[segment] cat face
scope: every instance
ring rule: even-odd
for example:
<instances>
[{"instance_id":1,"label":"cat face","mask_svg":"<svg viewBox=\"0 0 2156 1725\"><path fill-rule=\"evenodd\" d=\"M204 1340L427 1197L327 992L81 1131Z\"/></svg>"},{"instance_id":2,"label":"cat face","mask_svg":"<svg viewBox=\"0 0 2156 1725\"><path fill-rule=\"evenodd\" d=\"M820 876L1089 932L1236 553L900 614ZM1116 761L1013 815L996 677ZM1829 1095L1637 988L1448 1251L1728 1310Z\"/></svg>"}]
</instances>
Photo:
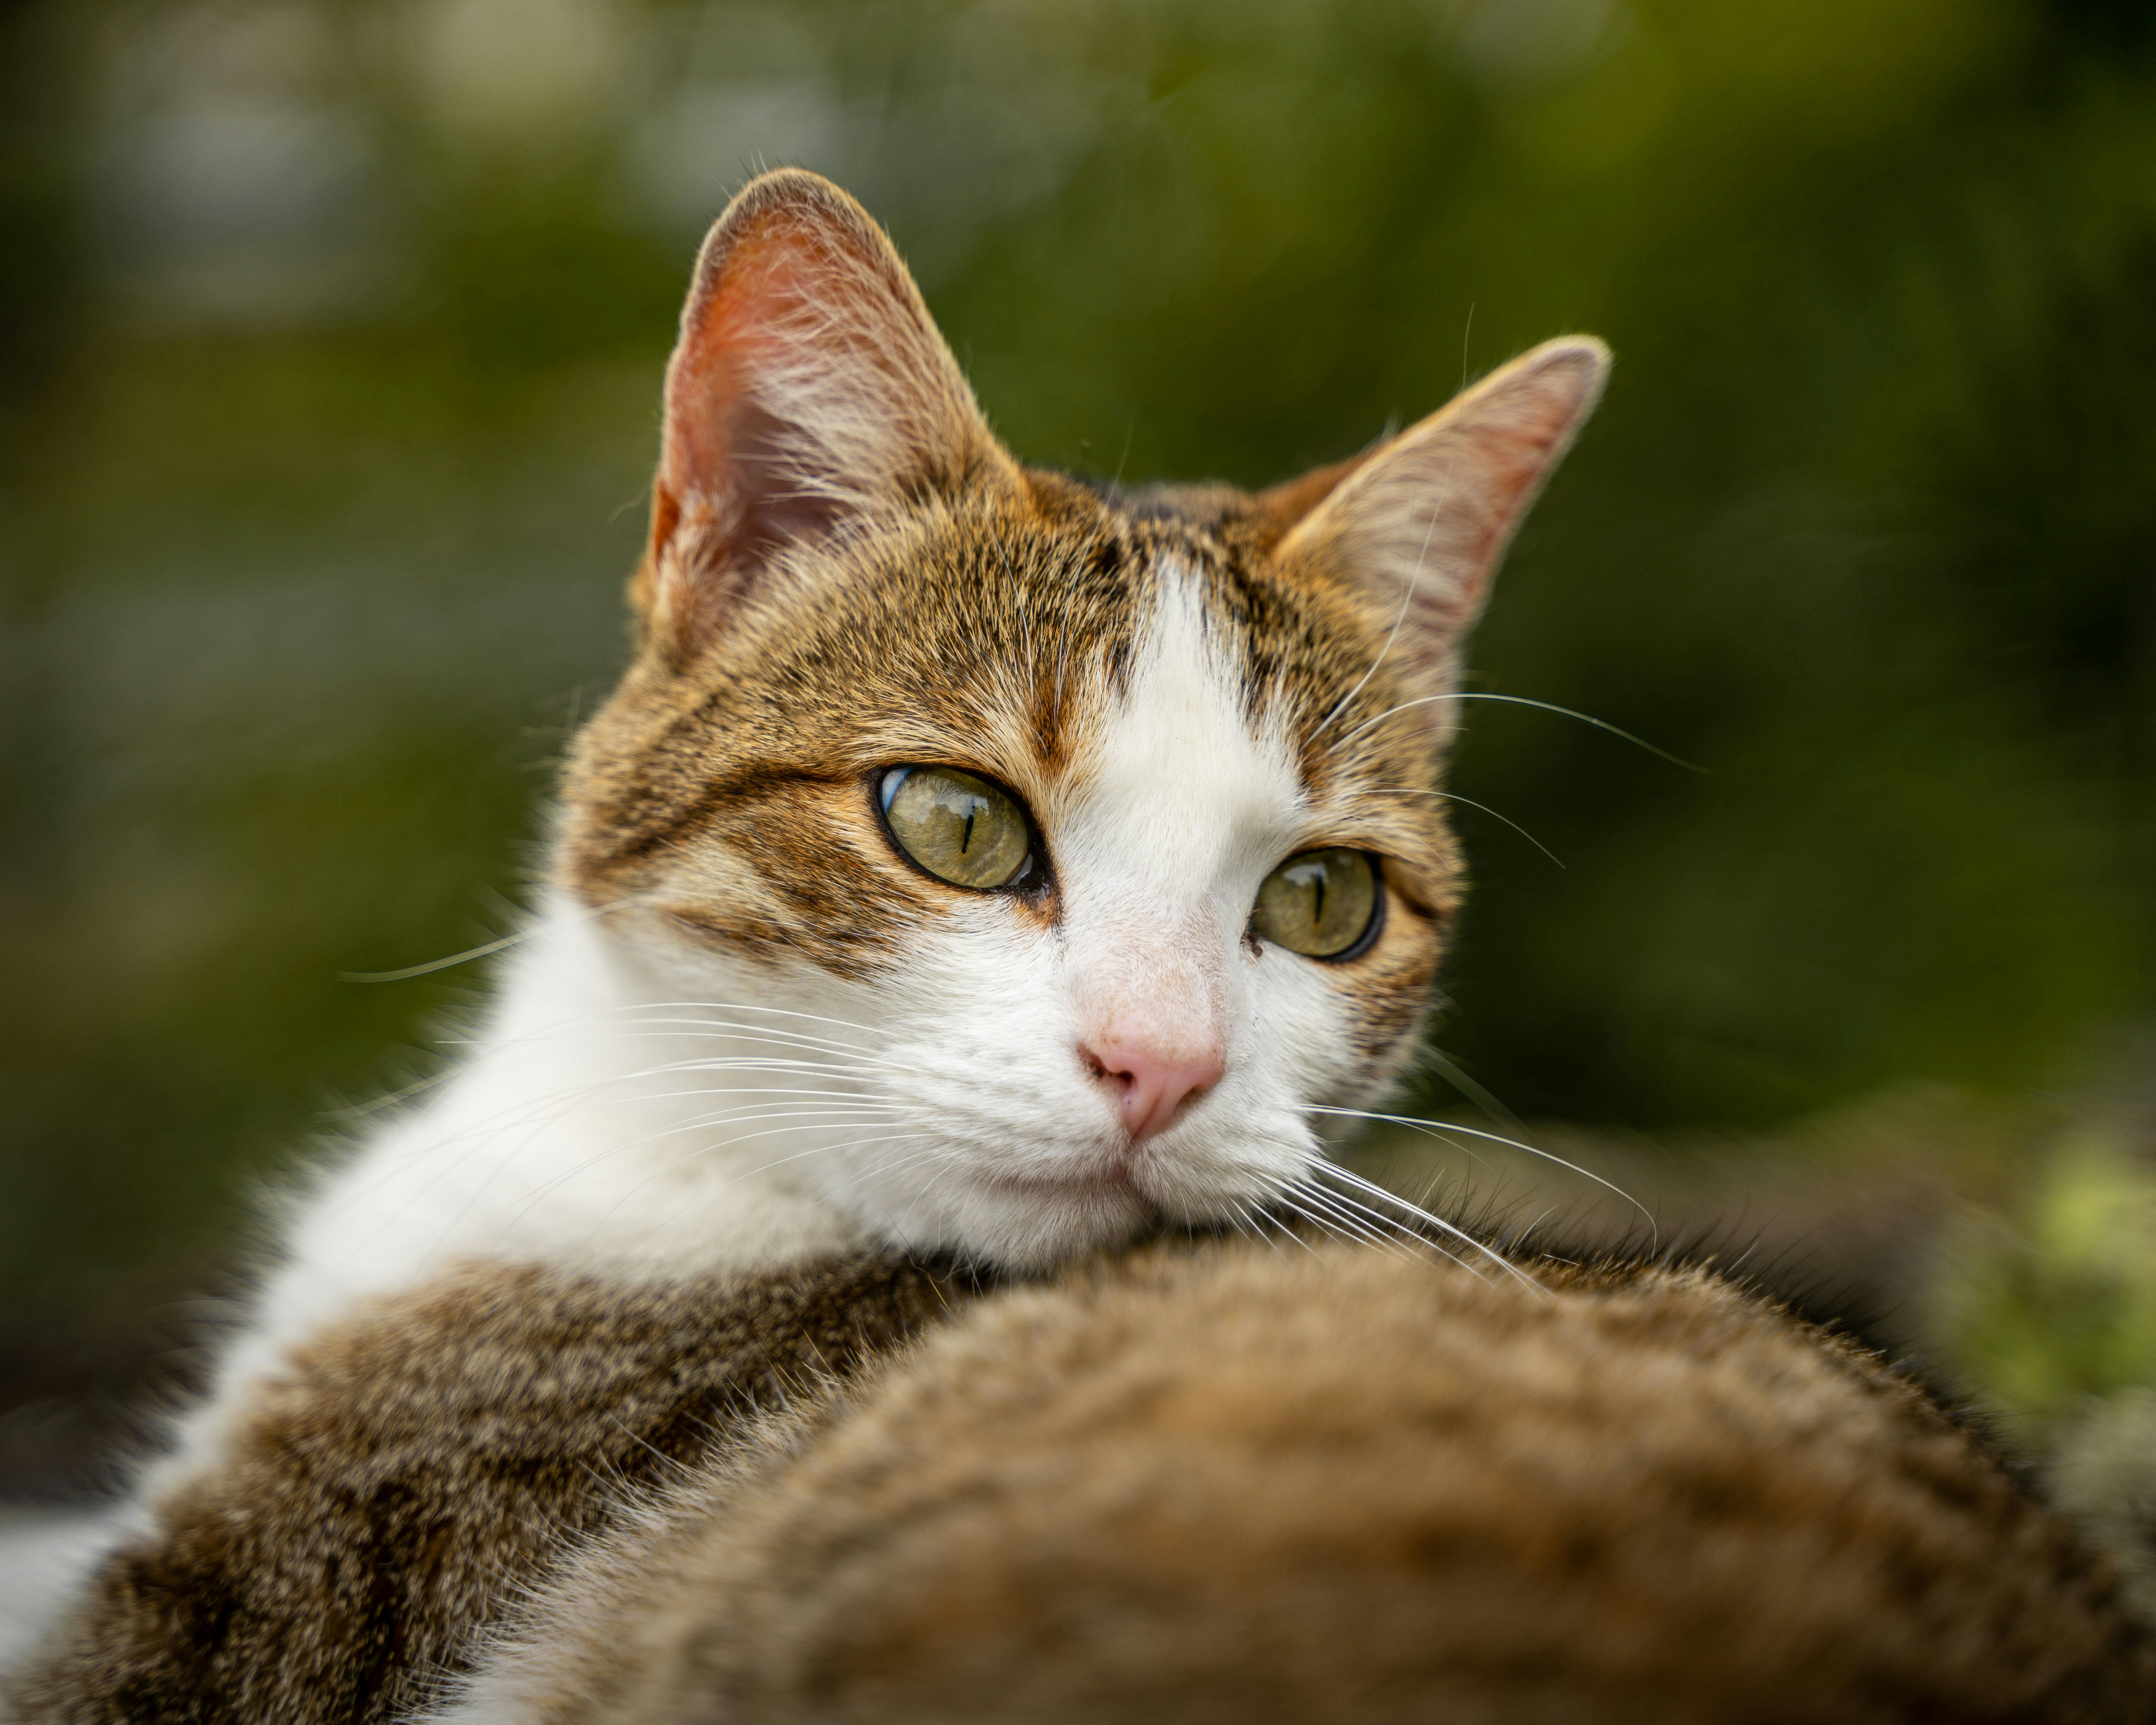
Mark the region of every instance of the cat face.
<instances>
[{"instance_id":1,"label":"cat face","mask_svg":"<svg viewBox=\"0 0 2156 1725\"><path fill-rule=\"evenodd\" d=\"M1270 494L1204 489L1118 495L1019 465L995 444L889 243L850 200L811 175L778 173L745 191L707 243L672 367L650 552L632 588L643 635L636 665L577 747L566 785L562 876L656 986L796 1050L802 1081L832 1112L762 1139L833 1204L889 1239L1033 1264L1125 1235L1152 1215L1230 1219L1299 1185L1320 1147L1313 1106L1368 1108L1412 1061L1460 880L1435 787L1459 643L1514 519L1591 403L1604 362L1598 344L1553 343L1385 447Z\"/></svg>"}]
</instances>

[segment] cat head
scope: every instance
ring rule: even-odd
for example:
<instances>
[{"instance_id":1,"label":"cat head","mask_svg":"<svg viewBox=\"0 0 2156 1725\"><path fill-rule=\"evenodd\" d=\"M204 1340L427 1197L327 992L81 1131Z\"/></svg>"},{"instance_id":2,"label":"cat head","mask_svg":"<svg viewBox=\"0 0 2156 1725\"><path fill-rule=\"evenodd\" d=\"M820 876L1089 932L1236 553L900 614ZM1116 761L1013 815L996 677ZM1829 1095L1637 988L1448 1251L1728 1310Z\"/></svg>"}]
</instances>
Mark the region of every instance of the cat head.
<instances>
[{"instance_id":1,"label":"cat head","mask_svg":"<svg viewBox=\"0 0 2156 1725\"><path fill-rule=\"evenodd\" d=\"M857 203L814 175L784 170L751 183L704 245L669 372L649 550L631 585L639 648L622 685L578 741L566 778L559 874L620 952L675 999L762 1026L854 1114L800 1127L795 1175L884 1238L1034 1263L1125 1235L1149 1217L1229 1219L1296 1186L1321 1151L1314 1107L1370 1108L1414 1060L1462 875L1436 790L1463 642L1517 521L1594 404L1608 364L1599 341L1565 337L1517 359L1429 418L1357 457L1263 494L1213 486L1125 492L1022 466L995 439L893 246Z\"/></svg>"}]
</instances>

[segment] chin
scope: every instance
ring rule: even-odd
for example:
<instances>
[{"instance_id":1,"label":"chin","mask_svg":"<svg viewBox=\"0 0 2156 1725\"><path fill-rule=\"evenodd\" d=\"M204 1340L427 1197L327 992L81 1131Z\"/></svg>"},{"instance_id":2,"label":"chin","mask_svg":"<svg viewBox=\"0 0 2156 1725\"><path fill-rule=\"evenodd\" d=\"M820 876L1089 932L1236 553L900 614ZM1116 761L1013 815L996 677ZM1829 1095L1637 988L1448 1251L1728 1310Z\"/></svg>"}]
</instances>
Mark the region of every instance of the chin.
<instances>
[{"instance_id":1,"label":"chin","mask_svg":"<svg viewBox=\"0 0 2156 1725\"><path fill-rule=\"evenodd\" d=\"M932 1210L915 1204L901 1213L868 1218L872 1226L909 1250L949 1250L977 1262L1018 1271L1045 1271L1091 1250L1114 1245L1137 1235L1155 1219L1159 1207L1123 1173L1052 1178L974 1175L936 1195Z\"/></svg>"}]
</instances>

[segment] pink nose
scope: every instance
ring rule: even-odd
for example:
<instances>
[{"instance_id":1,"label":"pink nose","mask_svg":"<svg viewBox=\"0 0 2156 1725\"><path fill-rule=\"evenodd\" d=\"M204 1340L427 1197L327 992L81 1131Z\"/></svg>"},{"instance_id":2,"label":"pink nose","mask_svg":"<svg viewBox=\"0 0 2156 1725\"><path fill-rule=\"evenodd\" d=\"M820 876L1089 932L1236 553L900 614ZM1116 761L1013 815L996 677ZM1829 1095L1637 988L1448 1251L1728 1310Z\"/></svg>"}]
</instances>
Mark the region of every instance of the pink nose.
<instances>
[{"instance_id":1,"label":"pink nose","mask_svg":"<svg viewBox=\"0 0 2156 1725\"><path fill-rule=\"evenodd\" d=\"M1224 1059L1217 1049L1168 1055L1141 1038L1118 1036L1113 1030L1080 1049L1091 1069L1121 1086L1119 1117L1135 1142L1167 1129L1185 1099L1217 1084L1224 1072Z\"/></svg>"}]
</instances>

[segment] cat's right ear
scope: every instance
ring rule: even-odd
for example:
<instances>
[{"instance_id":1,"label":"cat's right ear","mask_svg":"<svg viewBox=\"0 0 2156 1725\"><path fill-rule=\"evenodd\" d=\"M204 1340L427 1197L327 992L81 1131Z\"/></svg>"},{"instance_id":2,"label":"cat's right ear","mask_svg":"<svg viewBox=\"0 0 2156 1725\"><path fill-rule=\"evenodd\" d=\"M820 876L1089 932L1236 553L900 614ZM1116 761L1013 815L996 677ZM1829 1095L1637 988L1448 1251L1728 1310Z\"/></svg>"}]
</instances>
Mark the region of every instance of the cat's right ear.
<instances>
[{"instance_id":1,"label":"cat's right ear","mask_svg":"<svg viewBox=\"0 0 2156 1725\"><path fill-rule=\"evenodd\" d=\"M735 198L705 241L666 376L662 452L654 485L649 552L631 591L649 642L676 664L695 656L788 552L839 530L851 519L1017 477L1015 465L996 442L897 251L868 213L840 188L805 170L783 170L760 176Z\"/></svg>"},{"instance_id":2,"label":"cat's right ear","mask_svg":"<svg viewBox=\"0 0 2156 1725\"><path fill-rule=\"evenodd\" d=\"M1280 557L1363 594L1375 617L1390 624L1391 651L1415 685L1435 695L1451 688L1466 636L1481 608L1497 565L1527 510L1595 406L1609 371L1609 351L1595 337L1573 335L1548 341L1493 372L1439 411L1355 460L1312 475L1271 495L1276 512L1299 517L1277 547ZM1445 729L1448 709L1436 702L1423 709L1432 725Z\"/></svg>"}]
</instances>

